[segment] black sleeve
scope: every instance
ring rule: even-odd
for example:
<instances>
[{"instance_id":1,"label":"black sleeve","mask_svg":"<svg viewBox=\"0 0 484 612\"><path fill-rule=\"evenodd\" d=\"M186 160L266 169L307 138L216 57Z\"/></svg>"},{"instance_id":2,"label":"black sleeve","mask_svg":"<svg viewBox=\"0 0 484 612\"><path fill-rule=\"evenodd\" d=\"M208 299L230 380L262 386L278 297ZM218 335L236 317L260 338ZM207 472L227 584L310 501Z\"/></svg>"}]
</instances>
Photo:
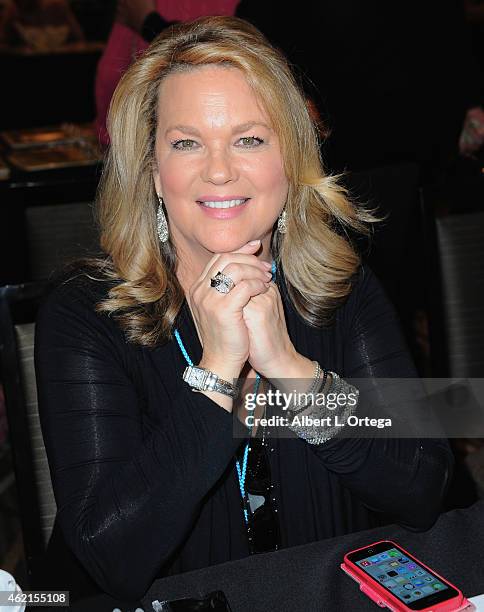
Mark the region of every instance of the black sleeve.
<instances>
[{"instance_id":1,"label":"black sleeve","mask_svg":"<svg viewBox=\"0 0 484 612\"><path fill-rule=\"evenodd\" d=\"M422 530L429 528L435 521L441 509L442 501L452 473L453 457L447 439L417 439L411 438L365 439L335 438L322 445L312 447L326 467L338 475L342 484L360 498L370 509L387 514L390 519L411 529ZM377 279L368 267L364 266L361 270L345 310L344 323L346 328L344 352L345 356L345 378L417 378L418 376L405 344L394 309Z\"/></svg>"},{"instance_id":2,"label":"black sleeve","mask_svg":"<svg viewBox=\"0 0 484 612\"><path fill-rule=\"evenodd\" d=\"M142 26L141 33L142 38L147 42L150 43L162 32L165 28L178 22L175 21L168 21L163 18L158 12L154 11L149 13L145 19Z\"/></svg>"},{"instance_id":3,"label":"black sleeve","mask_svg":"<svg viewBox=\"0 0 484 612\"><path fill-rule=\"evenodd\" d=\"M177 436L168 437L160 426L149 436L142 427L142 401L129 375L127 352L121 331L109 317L94 312L93 303L86 300L73 281L54 291L40 310L36 328L35 357L40 417L58 511L58 520L66 542L87 571L102 589L113 596L134 601L143 595L162 566L176 550L192 526L203 498L221 476L241 442L233 432L233 416L203 394L194 393L185 384L174 399Z\"/></svg>"}]
</instances>

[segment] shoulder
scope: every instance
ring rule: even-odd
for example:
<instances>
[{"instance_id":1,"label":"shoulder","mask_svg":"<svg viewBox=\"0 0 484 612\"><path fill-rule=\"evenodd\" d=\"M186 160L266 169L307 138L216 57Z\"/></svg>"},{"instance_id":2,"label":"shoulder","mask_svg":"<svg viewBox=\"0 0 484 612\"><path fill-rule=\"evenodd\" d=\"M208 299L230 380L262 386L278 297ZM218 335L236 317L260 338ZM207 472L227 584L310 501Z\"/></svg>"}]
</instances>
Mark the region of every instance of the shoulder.
<instances>
[{"instance_id":1,"label":"shoulder","mask_svg":"<svg viewBox=\"0 0 484 612\"><path fill-rule=\"evenodd\" d=\"M350 323L353 316L366 304L377 296L382 295L384 291L379 281L367 263L360 263L355 269L353 273L341 278L340 282L344 283L344 289L341 294L337 299L328 297L328 301L332 302L332 308L326 317L323 327L328 328L339 327L343 324L344 326ZM291 298L291 294L282 268L278 277L278 284L282 300L287 310L288 314L303 322L307 322L298 312Z\"/></svg>"},{"instance_id":2,"label":"shoulder","mask_svg":"<svg viewBox=\"0 0 484 612\"><path fill-rule=\"evenodd\" d=\"M375 291L383 290L381 283L369 265L363 262L358 268L352 278L352 288L349 295L353 300L360 299L365 296L367 296Z\"/></svg>"},{"instance_id":3,"label":"shoulder","mask_svg":"<svg viewBox=\"0 0 484 612\"><path fill-rule=\"evenodd\" d=\"M59 278L43 300L36 317L34 348L34 359L38 388L48 391L58 383L87 384L132 385L138 378L139 354L135 347L126 340L124 333L115 318L97 310L97 306L108 294L111 282L94 275L90 269L73 270Z\"/></svg>"},{"instance_id":4,"label":"shoulder","mask_svg":"<svg viewBox=\"0 0 484 612\"><path fill-rule=\"evenodd\" d=\"M100 300L107 297L109 290L113 285L104 274L88 263L81 262L66 267L50 282L49 287L44 300L44 305L51 305L59 303L63 303L71 305L82 303L86 306L94 306Z\"/></svg>"},{"instance_id":5,"label":"shoulder","mask_svg":"<svg viewBox=\"0 0 484 612\"><path fill-rule=\"evenodd\" d=\"M113 282L104 277L99 271L86 264L81 264L67 268L51 283L39 309L36 320L37 336L43 333L47 337L55 332L62 333L72 338L77 337L84 340L88 337L94 339L100 334L120 339L122 332L114 320L104 314L97 311L96 306L107 297Z\"/></svg>"},{"instance_id":6,"label":"shoulder","mask_svg":"<svg viewBox=\"0 0 484 612\"><path fill-rule=\"evenodd\" d=\"M365 317L372 316L377 316L378 313L388 312L395 317L394 308L389 299L385 290L380 281L368 264L362 263L358 268L351 280L351 289L344 304L338 309L337 318L345 327L352 327L364 314Z\"/></svg>"}]
</instances>

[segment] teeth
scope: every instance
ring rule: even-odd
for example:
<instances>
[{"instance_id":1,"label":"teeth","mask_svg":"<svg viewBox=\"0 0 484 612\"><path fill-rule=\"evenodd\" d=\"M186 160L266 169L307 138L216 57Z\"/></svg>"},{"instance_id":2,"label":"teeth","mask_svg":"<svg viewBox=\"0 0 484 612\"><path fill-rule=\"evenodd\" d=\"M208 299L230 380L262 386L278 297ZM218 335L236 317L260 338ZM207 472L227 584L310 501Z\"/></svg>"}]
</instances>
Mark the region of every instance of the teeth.
<instances>
[{"instance_id":1,"label":"teeth","mask_svg":"<svg viewBox=\"0 0 484 612\"><path fill-rule=\"evenodd\" d=\"M208 201L200 202L203 206L222 209L234 207L242 204L246 202L246 199L234 199L236 200L216 201Z\"/></svg>"}]
</instances>

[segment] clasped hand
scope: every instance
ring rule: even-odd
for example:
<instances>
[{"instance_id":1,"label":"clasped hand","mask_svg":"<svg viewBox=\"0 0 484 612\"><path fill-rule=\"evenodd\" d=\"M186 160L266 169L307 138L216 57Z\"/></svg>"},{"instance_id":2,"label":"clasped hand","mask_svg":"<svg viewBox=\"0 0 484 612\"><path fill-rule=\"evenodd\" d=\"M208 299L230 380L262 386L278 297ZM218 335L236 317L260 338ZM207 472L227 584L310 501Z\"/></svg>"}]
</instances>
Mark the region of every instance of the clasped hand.
<instances>
[{"instance_id":1,"label":"clasped hand","mask_svg":"<svg viewBox=\"0 0 484 612\"><path fill-rule=\"evenodd\" d=\"M247 361L256 372L269 379L281 378L289 371L294 371L294 365L301 356L296 351L288 335L281 296L275 283L271 282L270 265L259 260L254 254L261 247L259 242L252 245L248 243L236 252L214 255L199 278L190 289L188 299L203 348L203 354L200 365L214 370L220 377L237 378ZM220 270L234 280L235 286L227 295L220 293L210 286L210 280Z\"/></svg>"}]
</instances>

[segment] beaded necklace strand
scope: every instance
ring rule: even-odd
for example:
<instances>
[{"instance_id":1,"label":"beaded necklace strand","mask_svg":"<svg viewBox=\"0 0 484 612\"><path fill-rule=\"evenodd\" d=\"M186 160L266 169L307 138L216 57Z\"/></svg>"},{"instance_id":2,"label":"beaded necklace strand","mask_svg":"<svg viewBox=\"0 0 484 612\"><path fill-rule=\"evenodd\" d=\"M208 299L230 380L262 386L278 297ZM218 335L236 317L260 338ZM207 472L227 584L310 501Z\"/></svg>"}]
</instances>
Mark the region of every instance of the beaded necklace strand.
<instances>
[{"instance_id":1,"label":"beaded necklace strand","mask_svg":"<svg viewBox=\"0 0 484 612\"><path fill-rule=\"evenodd\" d=\"M243 457L242 466L237 458L236 461L236 466L240 492L241 494L244 506L243 511L246 524L248 524L249 517L247 507L247 495L245 487L247 468L248 456L250 444L250 439L252 435L252 426L250 429L251 434L245 446ZM178 329L174 329L174 334L181 351L188 365L193 367L193 363L184 345L180 335ZM260 384L261 377L259 373L256 372L256 379L254 385L254 394L257 394ZM276 273L276 267L275 262L273 259L271 268L272 274L272 280L275 281Z\"/></svg>"}]
</instances>

